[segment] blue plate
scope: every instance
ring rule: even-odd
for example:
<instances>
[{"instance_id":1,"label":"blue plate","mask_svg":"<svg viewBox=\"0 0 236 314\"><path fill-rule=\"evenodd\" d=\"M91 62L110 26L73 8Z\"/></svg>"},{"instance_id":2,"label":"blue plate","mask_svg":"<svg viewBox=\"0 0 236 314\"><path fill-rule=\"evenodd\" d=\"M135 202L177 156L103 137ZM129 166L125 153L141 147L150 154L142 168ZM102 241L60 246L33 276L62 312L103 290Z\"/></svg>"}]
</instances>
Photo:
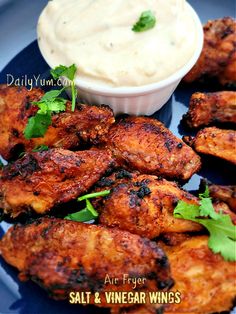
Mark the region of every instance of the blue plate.
<instances>
[{"instance_id":1,"label":"blue plate","mask_svg":"<svg viewBox=\"0 0 236 314\"><path fill-rule=\"evenodd\" d=\"M17 276L18 272L13 268L7 264L0 257L0 314L43 314L49 314L58 313L65 314L69 313L90 314L109 313L109 310L95 308L91 306L86 308L76 305L70 305L65 301L55 301L49 298L45 292L35 284L29 281L25 283L20 282ZM27 74L28 78L35 76L39 74L41 78L49 78L49 69L39 51L36 40L14 58L5 68L0 74L0 83L7 83L7 74L11 74L15 77L23 78ZM188 88L181 86L177 89L172 98L154 117L163 121L170 129L175 134L180 137L190 134L180 125L181 117L187 110L189 99L191 94L196 91L210 91L214 90L214 86L206 88L196 85ZM203 157L203 166L200 172L196 175L194 175L185 188L189 190L198 190L200 179L204 177L213 182L219 184L235 184L236 173L234 167L228 163L214 158ZM193 0L189 1L199 14L203 23L210 19L219 18L225 16L235 16L235 4L234 0L213 0L203 1ZM10 225L2 221L0 229L0 239Z\"/></svg>"}]
</instances>

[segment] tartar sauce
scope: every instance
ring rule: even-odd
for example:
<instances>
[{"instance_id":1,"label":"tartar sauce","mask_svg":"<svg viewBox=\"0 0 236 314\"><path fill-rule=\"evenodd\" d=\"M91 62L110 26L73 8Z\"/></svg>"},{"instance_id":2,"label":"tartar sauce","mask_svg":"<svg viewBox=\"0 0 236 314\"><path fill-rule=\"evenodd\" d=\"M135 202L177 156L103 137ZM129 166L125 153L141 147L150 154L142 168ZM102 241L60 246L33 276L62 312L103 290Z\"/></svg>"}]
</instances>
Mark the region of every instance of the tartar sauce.
<instances>
[{"instance_id":1,"label":"tartar sauce","mask_svg":"<svg viewBox=\"0 0 236 314\"><path fill-rule=\"evenodd\" d=\"M38 36L39 46L44 57L52 68L61 64L69 66L74 62L78 68L77 77L87 81L105 86L121 87L140 86L159 81L166 78L187 63L194 53L197 40L197 28L190 9L185 0L144 0L140 1L134 0L54 0L49 2L39 18L38 27ZM132 27L139 19L142 13L150 9L156 17L156 24L153 28L143 32L133 32Z\"/></svg>"}]
</instances>

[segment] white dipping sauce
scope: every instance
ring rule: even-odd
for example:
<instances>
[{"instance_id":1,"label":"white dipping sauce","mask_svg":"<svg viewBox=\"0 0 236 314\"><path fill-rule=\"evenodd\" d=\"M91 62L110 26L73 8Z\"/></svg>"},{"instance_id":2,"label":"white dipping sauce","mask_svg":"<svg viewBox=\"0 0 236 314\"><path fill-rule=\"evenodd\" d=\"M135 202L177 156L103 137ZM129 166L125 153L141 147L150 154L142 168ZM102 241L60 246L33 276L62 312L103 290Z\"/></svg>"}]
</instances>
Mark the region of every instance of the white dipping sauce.
<instances>
[{"instance_id":1,"label":"white dipping sauce","mask_svg":"<svg viewBox=\"0 0 236 314\"><path fill-rule=\"evenodd\" d=\"M121 87L140 86L159 81L168 77L186 64L193 55L196 48L197 38L197 27L194 21L192 12L184 0L64 0L54 0L49 2L39 18L38 27L38 34L39 46L44 57L52 68L61 64L68 66L75 63L77 67L77 77L90 82L105 86ZM142 13L150 9L156 17L156 25L152 29L142 32L132 32L132 27L139 19Z\"/></svg>"}]
</instances>

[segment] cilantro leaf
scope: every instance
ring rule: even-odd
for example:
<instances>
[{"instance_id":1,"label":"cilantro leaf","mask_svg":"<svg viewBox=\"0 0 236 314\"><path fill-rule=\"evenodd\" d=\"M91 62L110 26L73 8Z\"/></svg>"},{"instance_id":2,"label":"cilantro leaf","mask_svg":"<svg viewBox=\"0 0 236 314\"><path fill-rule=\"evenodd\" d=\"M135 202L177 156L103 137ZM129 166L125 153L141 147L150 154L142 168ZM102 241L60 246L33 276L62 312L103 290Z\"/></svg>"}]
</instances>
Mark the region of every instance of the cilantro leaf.
<instances>
[{"instance_id":1,"label":"cilantro leaf","mask_svg":"<svg viewBox=\"0 0 236 314\"><path fill-rule=\"evenodd\" d=\"M110 190L106 190L102 191L93 193L87 194L78 198L77 201L81 201L85 200L86 202L86 207L83 209L75 213L70 214L64 217L64 219L74 220L75 221L82 222L86 222L97 218L98 217L98 213L93 206L89 200L89 199L99 197L108 195L110 192Z\"/></svg>"},{"instance_id":2,"label":"cilantro leaf","mask_svg":"<svg viewBox=\"0 0 236 314\"><path fill-rule=\"evenodd\" d=\"M156 23L156 18L152 11L148 10L149 11L144 11L141 15L138 21L133 25L132 30L135 32L141 32L146 31L154 27Z\"/></svg>"},{"instance_id":3,"label":"cilantro leaf","mask_svg":"<svg viewBox=\"0 0 236 314\"><path fill-rule=\"evenodd\" d=\"M65 89L66 88L63 88L59 90L52 90L45 93L39 102L34 102L34 104L37 104L43 102L51 101L60 96L61 94Z\"/></svg>"},{"instance_id":4,"label":"cilantro leaf","mask_svg":"<svg viewBox=\"0 0 236 314\"><path fill-rule=\"evenodd\" d=\"M34 117L29 118L24 133L25 138L28 139L39 137L43 137L46 133L48 126L52 123L51 114L54 112L58 113L66 110L66 104L67 100L61 97L59 97L66 87L59 90L52 90L44 94L44 96L38 101L32 103L40 108L39 109ZM77 94L77 90L75 86L74 79L76 71L76 67L74 63L68 67L61 65L50 71L54 79L58 79L60 76L64 76L68 78L68 79L72 81L71 85L72 105L72 111L75 110Z\"/></svg>"},{"instance_id":5,"label":"cilantro leaf","mask_svg":"<svg viewBox=\"0 0 236 314\"><path fill-rule=\"evenodd\" d=\"M49 147L43 144L41 145L39 145L35 147L32 151L33 152L40 152L49 150Z\"/></svg>"},{"instance_id":6,"label":"cilantro leaf","mask_svg":"<svg viewBox=\"0 0 236 314\"><path fill-rule=\"evenodd\" d=\"M43 137L52 121L51 119L51 115L50 113L44 114L39 114L37 113L36 115L28 119L28 122L24 131L24 135L26 139L36 138L41 137Z\"/></svg>"},{"instance_id":7,"label":"cilantro leaf","mask_svg":"<svg viewBox=\"0 0 236 314\"><path fill-rule=\"evenodd\" d=\"M72 64L72 65L68 67L63 65L60 65L51 70L50 72L54 79L58 79L60 76L64 76L68 78L70 81L74 80L75 74L77 69L75 64Z\"/></svg>"},{"instance_id":8,"label":"cilantro leaf","mask_svg":"<svg viewBox=\"0 0 236 314\"><path fill-rule=\"evenodd\" d=\"M61 65L51 70L50 72L54 79L57 79L61 77L59 76L63 76L67 78L71 81L71 95L72 101L71 99L72 104L71 109L73 112L75 109L76 102L77 96L77 89L75 85L74 80L76 72L76 65L74 64L70 65L72 66L67 67L63 65Z\"/></svg>"},{"instance_id":9,"label":"cilantro leaf","mask_svg":"<svg viewBox=\"0 0 236 314\"><path fill-rule=\"evenodd\" d=\"M53 99L55 100L51 102L46 102L47 108L47 110L53 112L58 112L56 113L63 111L61 112L65 111L66 107L66 104L67 100L62 98L55 98L57 99Z\"/></svg>"},{"instance_id":10,"label":"cilantro leaf","mask_svg":"<svg viewBox=\"0 0 236 314\"><path fill-rule=\"evenodd\" d=\"M203 225L207 229L209 233L209 237L208 244L209 248L215 253L220 253L225 260L232 261L236 261L236 226L232 222L230 216L220 213L216 213L213 206L208 192L199 195L200 197L199 205L194 205L186 203L183 201L179 201L174 211L174 217L193 221ZM210 218L199 218L205 216Z\"/></svg>"},{"instance_id":11,"label":"cilantro leaf","mask_svg":"<svg viewBox=\"0 0 236 314\"><path fill-rule=\"evenodd\" d=\"M64 217L64 219L73 220L73 221L82 222L86 222L94 219L94 217L92 213L86 208L78 212L70 214Z\"/></svg>"}]
</instances>

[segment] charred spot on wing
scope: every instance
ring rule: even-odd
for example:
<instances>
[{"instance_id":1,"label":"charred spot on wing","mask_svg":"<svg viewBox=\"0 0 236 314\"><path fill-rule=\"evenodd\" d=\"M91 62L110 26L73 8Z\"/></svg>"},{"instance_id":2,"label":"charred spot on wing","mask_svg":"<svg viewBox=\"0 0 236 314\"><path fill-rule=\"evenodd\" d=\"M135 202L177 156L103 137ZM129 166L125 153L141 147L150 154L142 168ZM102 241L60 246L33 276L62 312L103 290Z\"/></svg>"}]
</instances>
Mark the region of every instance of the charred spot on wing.
<instances>
[{"instance_id":1,"label":"charred spot on wing","mask_svg":"<svg viewBox=\"0 0 236 314\"><path fill-rule=\"evenodd\" d=\"M18 161L14 164L10 164L4 167L3 172L2 179L8 179L10 180L17 176L26 177L32 174L40 169L40 167L36 158L31 154L27 154L21 159L23 160Z\"/></svg>"},{"instance_id":2,"label":"charred spot on wing","mask_svg":"<svg viewBox=\"0 0 236 314\"><path fill-rule=\"evenodd\" d=\"M132 174L128 171L124 169L121 169L123 170L119 170L115 175L116 180L117 179L121 179L125 178L132 179Z\"/></svg>"},{"instance_id":3,"label":"charred spot on wing","mask_svg":"<svg viewBox=\"0 0 236 314\"><path fill-rule=\"evenodd\" d=\"M96 185L96 187L108 187L112 186L115 182L114 180L104 177L98 181Z\"/></svg>"}]
</instances>

